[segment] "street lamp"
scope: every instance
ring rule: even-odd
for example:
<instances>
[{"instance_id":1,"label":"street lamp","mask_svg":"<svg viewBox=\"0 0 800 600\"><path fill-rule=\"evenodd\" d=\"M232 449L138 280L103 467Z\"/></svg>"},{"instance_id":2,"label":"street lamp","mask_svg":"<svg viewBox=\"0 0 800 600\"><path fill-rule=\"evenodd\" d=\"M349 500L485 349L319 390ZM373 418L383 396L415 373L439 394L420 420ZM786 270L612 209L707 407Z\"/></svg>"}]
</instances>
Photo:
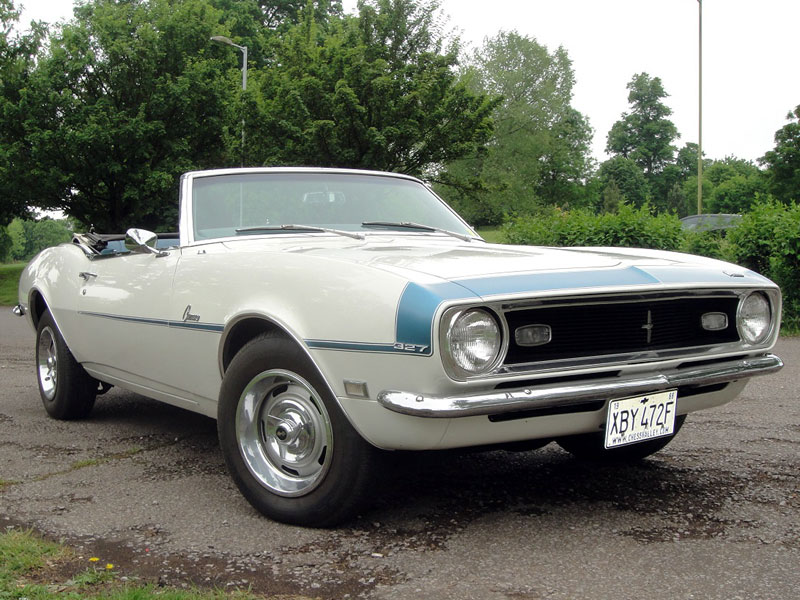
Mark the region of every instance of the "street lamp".
<instances>
[{"instance_id":1,"label":"street lamp","mask_svg":"<svg viewBox=\"0 0 800 600\"><path fill-rule=\"evenodd\" d=\"M243 92L246 91L247 85L247 66L248 48L245 46L241 46L235 43L229 38L225 36L212 36L210 39L215 42L234 47L240 50L243 56L242 69L242 88ZM242 117L241 138L241 166L244 166L245 146L245 120L244 113Z\"/></svg>"},{"instance_id":2,"label":"street lamp","mask_svg":"<svg viewBox=\"0 0 800 600\"><path fill-rule=\"evenodd\" d=\"M702 149L702 0L698 0L699 10L699 91L698 101L699 103L698 114L699 121L698 142L698 176L697 199L697 215L702 214L702 184L703 172Z\"/></svg>"}]
</instances>

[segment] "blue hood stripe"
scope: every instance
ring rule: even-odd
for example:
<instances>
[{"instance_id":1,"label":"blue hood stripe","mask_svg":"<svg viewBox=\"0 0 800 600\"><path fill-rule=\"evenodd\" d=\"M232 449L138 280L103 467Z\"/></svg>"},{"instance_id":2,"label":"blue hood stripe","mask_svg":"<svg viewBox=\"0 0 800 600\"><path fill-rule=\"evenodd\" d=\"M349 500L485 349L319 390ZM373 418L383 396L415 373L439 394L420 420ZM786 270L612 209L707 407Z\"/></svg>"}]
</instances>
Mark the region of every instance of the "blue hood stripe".
<instances>
[{"instance_id":1,"label":"blue hood stripe","mask_svg":"<svg viewBox=\"0 0 800 600\"><path fill-rule=\"evenodd\" d=\"M630 267L623 269L616 269L585 271L573 271L497 276L492 277L458 280L458 283L482 297L503 294L535 292L611 286L647 285L659 283L659 279L637 267Z\"/></svg>"}]
</instances>

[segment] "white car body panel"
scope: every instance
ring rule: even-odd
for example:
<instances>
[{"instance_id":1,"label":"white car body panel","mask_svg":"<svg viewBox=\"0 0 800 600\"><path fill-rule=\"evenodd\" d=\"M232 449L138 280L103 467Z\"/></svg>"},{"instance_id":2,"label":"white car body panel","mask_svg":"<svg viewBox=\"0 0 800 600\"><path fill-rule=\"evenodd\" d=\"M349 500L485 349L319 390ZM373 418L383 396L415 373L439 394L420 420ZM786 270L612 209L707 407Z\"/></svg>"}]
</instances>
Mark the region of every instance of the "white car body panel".
<instances>
[{"instance_id":1,"label":"white car body panel","mask_svg":"<svg viewBox=\"0 0 800 600\"><path fill-rule=\"evenodd\" d=\"M673 290L768 290L779 323L781 302L776 286L760 275L720 261L668 252L610 248L559 249L493 245L479 240L468 242L437 233L374 231L359 240L330 233L303 232L195 241L192 232L191 185L202 173L185 175L181 183L180 249L94 258L72 243L42 252L26 268L20 283L20 303L35 326L34 295L43 299L78 362L96 379L214 417L225 366L224 345L230 330L244 319L262 319L297 341L313 360L354 428L373 445L390 449L426 449L495 444L597 431L604 419L604 410L546 415L491 423L485 415L453 418L432 418L398 413L377 402L379 394L390 389L446 396L488 393L501 384L526 387L559 374L590 381L613 370L629 377L677 369L686 362L767 354L776 341L777 329L759 347L720 349L620 364L591 364L518 372L499 372L461 381L448 375L443 367L439 339L440 316L451 306L511 303L520 300L651 293ZM745 379L678 401L679 414L728 402L742 391ZM365 383L368 397L349 396L344 381Z\"/></svg>"}]
</instances>

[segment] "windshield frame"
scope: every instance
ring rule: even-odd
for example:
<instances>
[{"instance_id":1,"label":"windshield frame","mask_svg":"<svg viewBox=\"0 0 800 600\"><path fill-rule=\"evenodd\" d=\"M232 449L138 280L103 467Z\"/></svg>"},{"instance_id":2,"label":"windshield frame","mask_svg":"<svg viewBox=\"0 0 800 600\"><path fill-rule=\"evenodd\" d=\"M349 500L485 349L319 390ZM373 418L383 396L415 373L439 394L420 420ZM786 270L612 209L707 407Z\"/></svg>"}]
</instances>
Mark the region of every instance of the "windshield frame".
<instances>
[{"instance_id":1,"label":"windshield frame","mask_svg":"<svg viewBox=\"0 0 800 600\"><path fill-rule=\"evenodd\" d=\"M279 168L248 168L220 169L190 172L183 175L180 183L181 195L180 218L180 246L214 243L234 239L241 240L242 236L234 234L219 237L201 238L197 236L195 229L194 189L197 181L206 178L249 175L278 175L282 174L299 175L321 175L373 177L405 180L422 186L429 195L438 202L441 206L465 230L456 232L459 236L464 235L474 237L477 241L482 239L466 221L427 185L419 179L408 175L377 171L296 167L283 167ZM387 229L383 231L375 230L356 229L352 231L369 235L393 234L412 235L447 235L439 232ZM295 232L286 232L286 235L331 235L326 232L312 232L299 230ZM264 234L246 236L250 238L271 236L266 230Z\"/></svg>"}]
</instances>

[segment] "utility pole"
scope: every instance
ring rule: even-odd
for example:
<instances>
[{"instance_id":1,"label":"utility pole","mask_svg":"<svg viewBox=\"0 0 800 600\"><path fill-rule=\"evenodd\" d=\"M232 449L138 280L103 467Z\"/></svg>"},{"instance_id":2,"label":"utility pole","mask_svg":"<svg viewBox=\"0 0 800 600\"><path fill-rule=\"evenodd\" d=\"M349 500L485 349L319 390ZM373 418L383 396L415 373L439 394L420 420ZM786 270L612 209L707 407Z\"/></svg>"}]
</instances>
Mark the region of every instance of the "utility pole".
<instances>
[{"instance_id":1,"label":"utility pole","mask_svg":"<svg viewBox=\"0 0 800 600\"><path fill-rule=\"evenodd\" d=\"M245 46L241 46L236 44L229 38L225 36L212 36L210 39L215 42L226 45L231 46L240 50L243 56L242 73L242 88L243 92L246 91L247 85L247 72L248 48ZM243 113L241 127L241 166L244 167L245 155L245 119Z\"/></svg>"},{"instance_id":2,"label":"utility pole","mask_svg":"<svg viewBox=\"0 0 800 600\"><path fill-rule=\"evenodd\" d=\"M702 0L697 0L699 8L699 67L698 71L699 75L699 92L698 96L699 100L698 115L699 126L698 137L698 164L697 187L697 215L702 214L703 169L702 136L702 68L703 64L702 57Z\"/></svg>"}]
</instances>

